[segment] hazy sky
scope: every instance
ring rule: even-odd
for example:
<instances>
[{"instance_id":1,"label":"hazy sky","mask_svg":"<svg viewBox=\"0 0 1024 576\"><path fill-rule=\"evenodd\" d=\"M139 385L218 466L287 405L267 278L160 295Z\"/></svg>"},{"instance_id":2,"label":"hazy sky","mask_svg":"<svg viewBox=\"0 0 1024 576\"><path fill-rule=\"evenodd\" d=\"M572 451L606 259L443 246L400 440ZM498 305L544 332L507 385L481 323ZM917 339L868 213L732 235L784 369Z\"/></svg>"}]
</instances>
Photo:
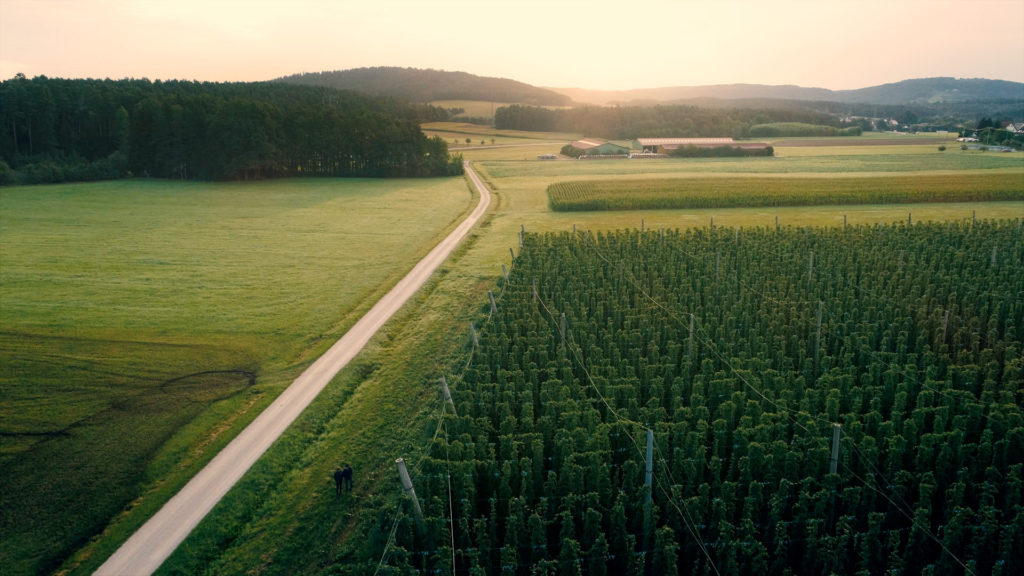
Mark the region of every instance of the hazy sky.
<instances>
[{"instance_id":1,"label":"hazy sky","mask_svg":"<svg viewBox=\"0 0 1024 576\"><path fill-rule=\"evenodd\" d=\"M373 66L395 66L463 71L483 76L505 77L541 86L619 89L730 83L794 84L835 89L859 88L910 78L938 76L975 77L1024 81L1024 0L286 0L0 0L0 80L20 72L28 76L246 81L266 80L294 73Z\"/></svg>"}]
</instances>

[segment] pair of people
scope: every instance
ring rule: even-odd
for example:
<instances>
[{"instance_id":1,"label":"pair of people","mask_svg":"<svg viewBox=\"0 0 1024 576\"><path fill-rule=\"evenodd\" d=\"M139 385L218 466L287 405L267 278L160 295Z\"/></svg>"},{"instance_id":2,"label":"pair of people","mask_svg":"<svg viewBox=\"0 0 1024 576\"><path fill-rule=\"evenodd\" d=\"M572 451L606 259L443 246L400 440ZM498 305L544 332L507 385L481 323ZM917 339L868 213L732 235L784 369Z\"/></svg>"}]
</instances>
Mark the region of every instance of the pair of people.
<instances>
[{"instance_id":1,"label":"pair of people","mask_svg":"<svg viewBox=\"0 0 1024 576\"><path fill-rule=\"evenodd\" d=\"M353 481L353 471L350 465L346 463L344 469L337 467L334 472L333 476L336 484L336 496L340 497L343 491L351 492Z\"/></svg>"}]
</instances>

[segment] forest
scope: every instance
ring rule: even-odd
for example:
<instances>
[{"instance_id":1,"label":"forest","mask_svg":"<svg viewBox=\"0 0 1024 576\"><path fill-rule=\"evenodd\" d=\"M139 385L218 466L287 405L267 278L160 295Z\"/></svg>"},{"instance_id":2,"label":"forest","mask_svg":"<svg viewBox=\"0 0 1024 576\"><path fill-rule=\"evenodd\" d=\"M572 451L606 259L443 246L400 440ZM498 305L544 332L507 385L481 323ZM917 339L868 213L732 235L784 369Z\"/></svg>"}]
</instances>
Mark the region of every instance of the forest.
<instances>
[{"instance_id":1,"label":"forest","mask_svg":"<svg viewBox=\"0 0 1024 576\"><path fill-rule=\"evenodd\" d=\"M495 112L495 127L499 129L569 132L608 139L633 139L639 137L727 137L742 138L751 136L751 127L775 123L800 123L828 127L835 130L845 127L837 116L805 109L769 108L711 108L682 105L635 106L621 107L599 107L593 106L559 109L551 109L533 106L514 105L498 108Z\"/></svg>"},{"instance_id":2,"label":"forest","mask_svg":"<svg viewBox=\"0 0 1024 576\"><path fill-rule=\"evenodd\" d=\"M19 75L0 84L0 185L111 179L129 176L200 180L237 180L301 176L409 177L461 174L461 158L449 156L444 140L424 136L418 122L447 119L447 112L438 108L326 88L269 83L216 83L136 79L112 80L31 78Z\"/></svg>"},{"instance_id":3,"label":"forest","mask_svg":"<svg viewBox=\"0 0 1024 576\"><path fill-rule=\"evenodd\" d=\"M452 400L440 413L429 453L410 472L422 513L418 516L408 498L391 527L385 551L368 553L367 562L433 573L488 574L782 575L851 574L1007 575L1024 573L1024 363L1022 359L1024 246L1020 220L818 228L700 229L524 234L512 267L483 308L466 361L448 375Z\"/></svg>"}]
</instances>

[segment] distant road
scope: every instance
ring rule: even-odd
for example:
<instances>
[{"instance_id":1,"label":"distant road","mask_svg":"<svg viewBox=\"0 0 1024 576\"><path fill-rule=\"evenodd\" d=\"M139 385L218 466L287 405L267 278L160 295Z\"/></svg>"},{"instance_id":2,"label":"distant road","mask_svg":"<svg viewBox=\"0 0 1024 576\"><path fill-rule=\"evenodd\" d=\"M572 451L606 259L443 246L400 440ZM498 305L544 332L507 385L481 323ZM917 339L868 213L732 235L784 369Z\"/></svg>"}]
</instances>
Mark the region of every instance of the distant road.
<instances>
[{"instance_id":1,"label":"distant road","mask_svg":"<svg viewBox=\"0 0 1024 576\"><path fill-rule=\"evenodd\" d=\"M411 298L449 255L460 241L484 214L490 203L490 194L467 160L464 164L466 172L478 190L480 197L479 203L467 219L429 253L338 341L295 380L288 388L133 535L96 571L95 575L149 576L162 564L215 505L313 400L339 371L361 350L380 327Z\"/></svg>"}]
</instances>

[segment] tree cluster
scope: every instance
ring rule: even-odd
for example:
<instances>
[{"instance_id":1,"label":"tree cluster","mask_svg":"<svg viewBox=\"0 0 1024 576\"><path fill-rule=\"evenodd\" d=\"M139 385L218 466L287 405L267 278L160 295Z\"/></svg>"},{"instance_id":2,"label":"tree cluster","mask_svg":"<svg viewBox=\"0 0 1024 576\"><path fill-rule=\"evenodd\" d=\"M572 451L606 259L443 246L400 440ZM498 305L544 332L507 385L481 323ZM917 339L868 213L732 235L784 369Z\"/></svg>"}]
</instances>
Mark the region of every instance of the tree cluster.
<instances>
[{"instance_id":1,"label":"tree cluster","mask_svg":"<svg viewBox=\"0 0 1024 576\"><path fill-rule=\"evenodd\" d=\"M769 157L774 155L774 149L770 146L758 149L749 149L737 146L699 147L691 145L672 150L669 155L673 157L695 158L718 157Z\"/></svg>"},{"instance_id":2,"label":"tree cluster","mask_svg":"<svg viewBox=\"0 0 1024 576\"><path fill-rule=\"evenodd\" d=\"M844 126L837 117L825 113L801 109L768 108L760 109L734 108L711 108L676 105L616 107L583 107L559 109L515 105L499 108L495 113L495 128L502 129L572 132L609 139L633 139L639 137L749 137L751 126L779 122L800 122L833 127L838 130Z\"/></svg>"},{"instance_id":3,"label":"tree cluster","mask_svg":"<svg viewBox=\"0 0 1024 576\"><path fill-rule=\"evenodd\" d=\"M0 84L0 183L28 183L107 179L133 175L180 179L225 180L314 175L376 177L434 176L461 173L461 159L449 157L446 143L439 138L427 139L417 123L448 116L443 110L330 89L269 83L206 83L174 81L25 78L22 74Z\"/></svg>"}]
</instances>

